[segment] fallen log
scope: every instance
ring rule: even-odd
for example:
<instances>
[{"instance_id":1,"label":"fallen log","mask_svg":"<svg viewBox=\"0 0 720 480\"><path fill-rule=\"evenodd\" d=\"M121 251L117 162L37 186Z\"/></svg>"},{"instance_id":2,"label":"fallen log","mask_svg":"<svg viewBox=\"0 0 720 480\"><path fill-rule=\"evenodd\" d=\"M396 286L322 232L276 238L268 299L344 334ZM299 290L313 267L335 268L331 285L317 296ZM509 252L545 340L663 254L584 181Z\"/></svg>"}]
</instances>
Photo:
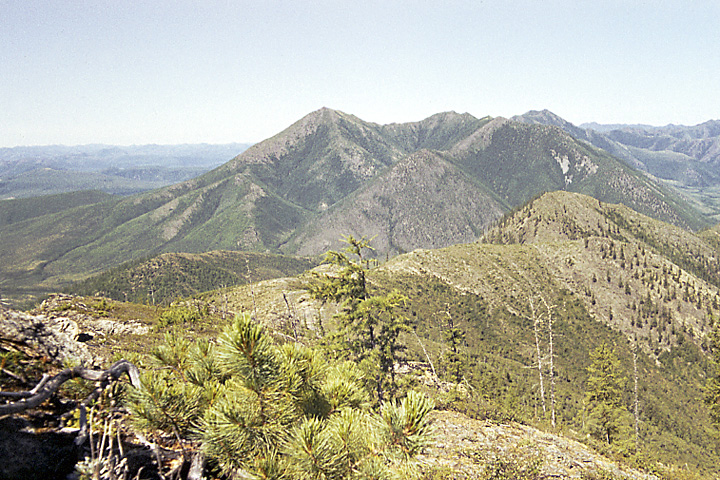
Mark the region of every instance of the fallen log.
<instances>
[{"instance_id":1,"label":"fallen log","mask_svg":"<svg viewBox=\"0 0 720 480\"><path fill-rule=\"evenodd\" d=\"M119 380L123 374L127 374L132 385L136 387L140 387L139 370L135 365L126 360L120 360L106 370L94 370L79 366L65 369L49 379L44 377L36 387L26 392L0 392L0 397L13 398L21 397L20 400L0 405L0 416L15 414L37 407L54 394L63 383L74 378L81 378L96 382L96 388L82 404L86 404L97 398L108 385Z\"/></svg>"}]
</instances>

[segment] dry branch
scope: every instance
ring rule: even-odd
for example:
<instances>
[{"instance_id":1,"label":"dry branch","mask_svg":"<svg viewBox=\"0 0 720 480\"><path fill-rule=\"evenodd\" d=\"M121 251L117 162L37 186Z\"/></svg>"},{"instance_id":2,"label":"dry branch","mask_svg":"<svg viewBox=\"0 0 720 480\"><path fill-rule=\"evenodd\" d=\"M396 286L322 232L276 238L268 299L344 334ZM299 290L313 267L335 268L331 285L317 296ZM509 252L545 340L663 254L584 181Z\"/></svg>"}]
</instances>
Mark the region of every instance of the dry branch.
<instances>
[{"instance_id":1,"label":"dry branch","mask_svg":"<svg viewBox=\"0 0 720 480\"><path fill-rule=\"evenodd\" d=\"M0 416L15 414L38 406L53 395L64 382L76 378L81 378L96 382L96 388L84 403L98 397L109 384L118 380L124 374L128 375L133 386L139 386L139 371L136 366L126 360L120 360L106 370L94 370L79 366L65 369L51 378L44 377L33 390L25 392L0 392L0 397L7 397L12 398L23 397L18 401L0 405Z\"/></svg>"}]
</instances>

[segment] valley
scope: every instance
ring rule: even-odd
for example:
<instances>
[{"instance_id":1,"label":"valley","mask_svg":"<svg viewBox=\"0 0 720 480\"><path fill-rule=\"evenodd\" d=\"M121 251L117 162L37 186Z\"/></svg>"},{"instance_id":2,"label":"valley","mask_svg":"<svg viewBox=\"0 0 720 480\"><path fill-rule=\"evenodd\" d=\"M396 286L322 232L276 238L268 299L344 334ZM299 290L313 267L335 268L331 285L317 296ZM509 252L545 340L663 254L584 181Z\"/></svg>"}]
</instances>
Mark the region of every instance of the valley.
<instances>
[{"instance_id":1,"label":"valley","mask_svg":"<svg viewBox=\"0 0 720 480\"><path fill-rule=\"evenodd\" d=\"M93 145L67 146L58 145L0 148L0 199L25 198L87 190L96 190L115 195L129 195L158 188L193 178L225 162L229 158L245 150L250 145L244 144L212 145L140 145L122 146L97 144Z\"/></svg>"}]
</instances>

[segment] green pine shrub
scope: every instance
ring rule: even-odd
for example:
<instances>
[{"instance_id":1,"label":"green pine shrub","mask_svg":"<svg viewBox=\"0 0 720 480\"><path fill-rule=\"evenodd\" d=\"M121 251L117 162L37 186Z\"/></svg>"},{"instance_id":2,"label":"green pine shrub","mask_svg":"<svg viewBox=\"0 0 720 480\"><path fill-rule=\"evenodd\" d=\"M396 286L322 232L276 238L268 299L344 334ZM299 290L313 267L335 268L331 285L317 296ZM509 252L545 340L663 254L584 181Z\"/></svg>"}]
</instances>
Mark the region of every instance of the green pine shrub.
<instances>
[{"instance_id":1,"label":"green pine shrub","mask_svg":"<svg viewBox=\"0 0 720 480\"><path fill-rule=\"evenodd\" d=\"M330 362L318 350L295 343L277 344L261 326L247 315L237 317L215 342L200 340L192 343L170 334L153 353L156 369L143 375L142 386L129 392L129 407L136 426L146 430L160 430L174 435L180 440L191 439L196 441L213 466L230 477L280 479L347 479L418 478L419 474L415 458L433 439L428 413L433 409L433 403L421 394L410 392L402 399L382 404L378 412L371 409L371 397L364 387L363 373L354 362Z\"/></svg>"}]
</instances>

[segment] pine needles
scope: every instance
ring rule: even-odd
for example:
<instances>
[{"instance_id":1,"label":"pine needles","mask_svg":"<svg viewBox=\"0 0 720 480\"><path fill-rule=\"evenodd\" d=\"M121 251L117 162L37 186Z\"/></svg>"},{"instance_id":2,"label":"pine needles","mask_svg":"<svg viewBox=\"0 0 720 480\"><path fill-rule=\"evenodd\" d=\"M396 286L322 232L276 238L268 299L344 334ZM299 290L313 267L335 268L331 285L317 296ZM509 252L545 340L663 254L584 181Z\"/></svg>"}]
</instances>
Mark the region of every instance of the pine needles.
<instances>
[{"instance_id":1,"label":"pine needles","mask_svg":"<svg viewBox=\"0 0 720 480\"><path fill-rule=\"evenodd\" d=\"M154 351L158 369L143 378L142 387L133 390L130 396L130 406L136 426L146 429L158 429L176 435L178 440L194 439L212 464L225 474L242 478L285 479L347 479L416 478L415 458L432 439L428 414L434 406L425 396L411 392L404 399L383 404L378 414L371 409L371 397L364 387L364 377L356 365L350 362L330 363L319 351L299 344L276 344L263 328L246 315L238 317L214 343L203 339L191 344L168 335L165 344Z\"/></svg>"}]
</instances>

